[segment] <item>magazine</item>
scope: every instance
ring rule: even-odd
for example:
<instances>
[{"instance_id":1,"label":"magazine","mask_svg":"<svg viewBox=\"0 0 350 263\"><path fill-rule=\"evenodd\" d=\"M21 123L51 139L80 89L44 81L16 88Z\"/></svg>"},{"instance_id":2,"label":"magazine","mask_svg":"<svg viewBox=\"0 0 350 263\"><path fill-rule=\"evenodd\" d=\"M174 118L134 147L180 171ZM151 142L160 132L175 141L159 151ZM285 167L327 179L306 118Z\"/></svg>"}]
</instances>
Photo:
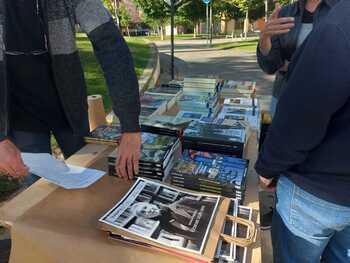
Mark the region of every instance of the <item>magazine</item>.
<instances>
[{"instance_id":1,"label":"magazine","mask_svg":"<svg viewBox=\"0 0 350 263\"><path fill-rule=\"evenodd\" d=\"M99 221L113 227L118 230L136 235L143 239L152 241L163 246L177 249L202 255L209 233L221 197L213 195L195 194L184 191L159 183L154 182L140 177L133 186L120 202L119 202L109 211L105 215L101 217Z\"/></svg>"}]
</instances>

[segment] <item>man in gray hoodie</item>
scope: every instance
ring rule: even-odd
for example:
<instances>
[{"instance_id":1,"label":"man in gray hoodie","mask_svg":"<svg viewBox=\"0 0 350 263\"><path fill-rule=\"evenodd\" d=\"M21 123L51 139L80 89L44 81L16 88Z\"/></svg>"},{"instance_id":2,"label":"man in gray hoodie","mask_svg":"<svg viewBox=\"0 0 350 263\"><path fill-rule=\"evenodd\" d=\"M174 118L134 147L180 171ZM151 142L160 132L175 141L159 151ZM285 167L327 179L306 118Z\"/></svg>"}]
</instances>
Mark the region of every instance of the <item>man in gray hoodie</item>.
<instances>
[{"instance_id":1,"label":"man in gray hoodie","mask_svg":"<svg viewBox=\"0 0 350 263\"><path fill-rule=\"evenodd\" d=\"M112 102L114 111L120 119L122 131L122 137L119 149L119 157L116 168L121 176L130 178L137 173L141 142L139 119L140 108L138 82L130 52L111 16L100 0L0 0L0 83L0 171L14 177L28 175L28 170L21 158L20 152L51 153L50 142L51 133L54 135L66 158L72 155L84 145L83 137L88 131L88 123L86 87L84 76L76 44L76 24L88 35L93 45L95 54L102 68Z\"/></svg>"}]
</instances>

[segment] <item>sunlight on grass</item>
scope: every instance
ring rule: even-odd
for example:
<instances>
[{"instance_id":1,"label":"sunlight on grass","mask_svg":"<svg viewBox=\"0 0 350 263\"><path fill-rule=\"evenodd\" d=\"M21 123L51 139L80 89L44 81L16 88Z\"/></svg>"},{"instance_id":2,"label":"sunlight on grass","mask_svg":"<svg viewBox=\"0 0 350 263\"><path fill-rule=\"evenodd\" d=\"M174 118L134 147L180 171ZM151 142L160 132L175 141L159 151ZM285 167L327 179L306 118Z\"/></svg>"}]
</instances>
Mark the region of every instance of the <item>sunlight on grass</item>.
<instances>
[{"instance_id":1,"label":"sunlight on grass","mask_svg":"<svg viewBox=\"0 0 350 263\"><path fill-rule=\"evenodd\" d=\"M258 40L251 40L247 41L243 41L226 43L215 44L212 46L213 48L224 49L237 49L243 51L255 52L258 44Z\"/></svg>"},{"instance_id":2,"label":"sunlight on grass","mask_svg":"<svg viewBox=\"0 0 350 263\"><path fill-rule=\"evenodd\" d=\"M85 34L79 33L81 34L77 34L77 43L79 50L82 63L84 68L84 72L87 84L88 90L88 95L95 94L100 94L103 96L105 109L107 113L111 108L111 101L108 95L106 85L101 68L94 55L91 43L88 39ZM135 37L126 38L127 43L131 51L134 60L135 68L137 76L141 76L144 69L147 65L151 50L150 50L149 46L143 38Z\"/></svg>"}]
</instances>

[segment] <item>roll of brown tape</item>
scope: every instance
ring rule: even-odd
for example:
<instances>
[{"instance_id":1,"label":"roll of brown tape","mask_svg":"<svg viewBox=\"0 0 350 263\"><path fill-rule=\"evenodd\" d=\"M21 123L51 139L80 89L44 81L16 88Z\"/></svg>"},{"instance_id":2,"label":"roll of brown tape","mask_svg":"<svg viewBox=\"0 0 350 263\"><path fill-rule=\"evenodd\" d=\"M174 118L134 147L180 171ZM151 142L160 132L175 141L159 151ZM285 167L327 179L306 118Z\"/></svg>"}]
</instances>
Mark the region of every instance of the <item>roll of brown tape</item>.
<instances>
[{"instance_id":1,"label":"roll of brown tape","mask_svg":"<svg viewBox=\"0 0 350 263\"><path fill-rule=\"evenodd\" d=\"M106 124L106 114L104 108L103 99L101 95L90 95L92 96L88 96L88 104L89 108L88 112L89 116L90 130L94 130L98 126Z\"/></svg>"}]
</instances>

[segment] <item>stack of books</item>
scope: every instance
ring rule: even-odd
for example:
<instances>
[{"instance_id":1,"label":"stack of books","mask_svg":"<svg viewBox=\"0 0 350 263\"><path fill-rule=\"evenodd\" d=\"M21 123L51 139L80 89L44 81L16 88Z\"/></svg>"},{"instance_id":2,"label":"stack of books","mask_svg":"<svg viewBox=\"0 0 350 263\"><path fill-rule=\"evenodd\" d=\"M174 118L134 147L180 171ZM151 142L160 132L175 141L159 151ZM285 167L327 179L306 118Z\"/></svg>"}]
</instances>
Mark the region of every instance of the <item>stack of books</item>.
<instances>
[{"instance_id":1,"label":"stack of books","mask_svg":"<svg viewBox=\"0 0 350 263\"><path fill-rule=\"evenodd\" d=\"M171 95L177 97L182 93L182 87L181 85L169 84L162 84L161 86L152 88L147 90L145 93L145 94L158 95Z\"/></svg>"},{"instance_id":2,"label":"stack of books","mask_svg":"<svg viewBox=\"0 0 350 263\"><path fill-rule=\"evenodd\" d=\"M218 153L230 155L235 156L241 158L246 144L247 136L247 130L240 123L236 123L235 126L231 126L212 123L206 123L194 121L184 130L183 141L183 148L201 151Z\"/></svg>"},{"instance_id":3,"label":"stack of books","mask_svg":"<svg viewBox=\"0 0 350 263\"><path fill-rule=\"evenodd\" d=\"M223 98L238 97L244 97L249 98L256 93L256 84L255 82L247 81L243 81L225 80L222 85L221 91L221 95Z\"/></svg>"},{"instance_id":4,"label":"stack of books","mask_svg":"<svg viewBox=\"0 0 350 263\"><path fill-rule=\"evenodd\" d=\"M178 118L180 117L170 116L160 115L156 115L154 116L146 119L141 122L141 128L143 132L148 132L157 134L164 135L179 137L183 134L183 130L189 125L190 121L186 119Z\"/></svg>"},{"instance_id":5,"label":"stack of books","mask_svg":"<svg viewBox=\"0 0 350 263\"><path fill-rule=\"evenodd\" d=\"M179 139L175 137L142 132L142 140L141 157L139 163L139 174L136 176L151 178L149 179L163 180L163 178L167 176L174 165L175 162L181 153L181 147ZM108 160L109 168L109 172L111 176L118 176L115 169L115 165L118 153L117 150L109 154Z\"/></svg>"},{"instance_id":6,"label":"stack of books","mask_svg":"<svg viewBox=\"0 0 350 263\"><path fill-rule=\"evenodd\" d=\"M88 143L99 144L116 145L118 144L121 137L121 127L118 125L101 125L91 132L85 137L85 141Z\"/></svg>"},{"instance_id":7,"label":"stack of books","mask_svg":"<svg viewBox=\"0 0 350 263\"><path fill-rule=\"evenodd\" d=\"M260 108L255 107L239 106L228 106L224 105L222 111L218 116L218 118L222 119L237 118L244 118L244 121L248 122L251 129L258 130L260 130L261 122L261 113L259 109Z\"/></svg>"},{"instance_id":8,"label":"stack of books","mask_svg":"<svg viewBox=\"0 0 350 263\"><path fill-rule=\"evenodd\" d=\"M185 114L190 115L190 113L197 113L207 117L216 116L219 111L220 111L220 107L219 98L217 94L213 95L207 95L199 93L187 94L189 93L183 93L179 98L177 102L177 104L180 110L179 116Z\"/></svg>"},{"instance_id":9,"label":"stack of books","mask_svg":"<svg viewBox=\"0 0 350 263\"><path fill-rule=\"evenodd\" d=\"M226 98L224 101L224 106L235 106L253 108L258 108L258 99L256 98L247 98L236 97L232 98Z\"/></svg>"},{"instance_id":10,"label":"stack of books","mask_svg":"<svg viewBox=\"0 0 350 263\"><path fill-rule=\"evenodd\" d=\"M174 166L170 174L171 183L176 186L198 191L207 192L217 194L231 198L236 198L242 202L244 195L248 166L248 161L243 159L237 158L231 156L206 152L202 152L185 150L181 159Z\"/></svg>"},{"instance_id":11,"label":"stack of books","mask_svg":"<svg viewBox=\"0 0 350 263\"><path fill-rule=\"evenodd\" d=\"M195 93L199 93L208 94L213 96L219 92L221 88L221 82L216 79L202 78L185 78L184 81L184 87L183 89L184 93L190 93L188 94Z\"/></svg>"},{"instance_id":12,"label":"stack of books","mask_svg":"<svg viewBox=\"0 0 350 263\"><path fill-rule=\"evenodd\" d=\"M141 121L151 117L155 115L160 115L164 113L175 105L176 101L176 96L174 95L164 94L166 95L148 93L146 92L140 99L141 106L141 110L140 119Z\"/></svg>"}]
</instances>

